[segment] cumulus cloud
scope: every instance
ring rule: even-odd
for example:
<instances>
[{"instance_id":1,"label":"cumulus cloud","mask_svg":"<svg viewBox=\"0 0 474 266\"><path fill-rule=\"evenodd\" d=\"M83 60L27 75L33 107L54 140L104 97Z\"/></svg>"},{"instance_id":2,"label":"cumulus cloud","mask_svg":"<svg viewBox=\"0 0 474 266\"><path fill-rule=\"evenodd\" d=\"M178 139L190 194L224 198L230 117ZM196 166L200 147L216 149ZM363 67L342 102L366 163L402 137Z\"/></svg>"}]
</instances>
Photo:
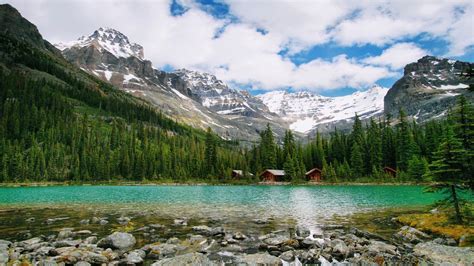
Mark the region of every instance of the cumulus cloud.
<instances>
[{"instance_id":1,"label":"cumulus cloud","mask_svg":"<svg viewBox=\"0 0 474 266\"><path fill-rule=\"evenodd\" d=\"M82 35L90 34L99 27L105 26L117 29L145 48L145 57L151 60L156 67L171 66L175 68L187 68L211 72L227 82L245 85L254 88L270 90L291 87L295 89L327 90L345 87L364 88L384 78L396 76L395 71L427 52L413 43L408 43L403 39L423 34L429 38L439 38L447 41L450 55L461 55L474 44L472 0L429 0L415 1L363 0L359 2L340 0L300 1L280 0L269 3L264 1L221 1L229 6L229 16L214 16L193 0L178 0L187 11L175 17L170 12L171 1L89 0L10 0L11 4L18 8L23 15L37 25L42 34L51 42L70 41ZM370 54L363 58L350 58L343 54L328 58L309 58L307 63L298 65L291 61L289 56L308 49L323 48L329 44L338 46L367 45L376 45L385 50L379 55Z\"/></svg>"},{"instance_id":2,"label":"cumulus cloud","mask_svg":"<svg viewBox=\"0 0 474 266\"><path fill-rule=\"evenodd\" d=\"M395 70L403 68L406 64L417 61L417 60L425 55L429 55L429 52L419 47L413 43L398 43L385 50L378 56L373 56L365 58L363 62L374 65L385 66L389 66L390 68Z\"/></svg>"}]
</instances>

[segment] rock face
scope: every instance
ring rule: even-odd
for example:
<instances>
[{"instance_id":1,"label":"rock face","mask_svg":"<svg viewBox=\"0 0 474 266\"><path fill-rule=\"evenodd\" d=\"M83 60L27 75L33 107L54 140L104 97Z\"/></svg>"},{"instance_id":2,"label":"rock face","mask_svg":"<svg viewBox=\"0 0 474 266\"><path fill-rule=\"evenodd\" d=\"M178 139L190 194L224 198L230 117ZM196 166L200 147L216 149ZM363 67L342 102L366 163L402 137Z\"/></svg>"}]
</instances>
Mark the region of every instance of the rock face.
<instances>
[{"instance_id":1,"label":"rock face","mask_svg":"<svg viewBox=\"0 0 474 266\"><path fill-rule=\"evenodd\" d=\"M136 240L134 236L128 233L118 232L116 232L100 240L97 245L100 247L104 248L108 248L124 250L132 248L136 243Z\"/></svg>"},{"instance_id":2,"label":"rock face","mask_svg":"<svg viewBox=\"0 0 474 266\"><path fill-rule=\"evenodd\" d=\"M454 105L458 96L463 95L474 101L474 92L468 89L474 82L474 78L462 78L461 74L474 67L473 63L464 62L438 58L431 56L425 56L414 63L408 64L404 70L404 76L394 84L387 94L384 99L384 108L385 112L396 116L400 108L404 109L408 115L412 116L419 121L424 121L441 116L445 115L448 108Z\"/></svg>"},{"instance_id":3,"label":"rock face","mask_svg":"<svg viewBox=\"0 0 474 266\"><path fill-rule=\"evenodd\" d=\"M210 127L223 138L232 139L255 140L259 138L258 132L264 129L267 123L271 124L275 132L282 136L287 124L275 114L270 112L266 106L257 98L252 96L247 92L233 89L213 75L206 73L182 69L171 72L165 72L153 68L151 61L145 60L143 47L130 41L125 35L116 30L108 28L100 28L89 36L84 36L73 42L56 44L66 59L89 73L109 82L131 94L144 99L154 105L164 113L184 123L203 129Z\"/></svg>"},{"instance_id":4,"label":"rock face","mask_svg":"<svg viewBox=\"0 0 474 266\"><path fill-rule=\"evenodd\" d=\"M414 248L415 255L424 256L428 257L432 262L436 264L440 264L467 265L474 265L474 248L470 247L453 247L444 245L440 245L433 242L418 243Z\"/></svg>"}]
</instances>

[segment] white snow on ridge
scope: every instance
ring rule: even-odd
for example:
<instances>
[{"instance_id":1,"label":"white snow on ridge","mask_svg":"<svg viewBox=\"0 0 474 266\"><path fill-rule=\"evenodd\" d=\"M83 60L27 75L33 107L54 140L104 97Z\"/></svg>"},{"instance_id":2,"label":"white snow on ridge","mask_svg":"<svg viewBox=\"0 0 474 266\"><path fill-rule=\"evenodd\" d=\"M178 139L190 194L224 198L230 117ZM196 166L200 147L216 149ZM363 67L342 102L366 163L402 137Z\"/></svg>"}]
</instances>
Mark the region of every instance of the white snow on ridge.
<instances>
[{"instance_id":1,"label":"white snow on ridge","mask_svg":"<svg viewBox=\"0 0 474 266\"><path fill-rule=\"evenodd\" d=\"M356 113L366 118L382 113L384 105L383 99L389 89L375 86L368 90L356 92L350 95L337 97L326 97L306 92L301 92L291 93L283 91L277 91L271 92L261 95L257 95L269 109L291 123L290 128L295 131L306 133L316 126L320 124L353 118Z\"/></svg>"},{"instance_id":2,"label":"white snow on ridge","mask_svg":"<svg viewBox=\"0 0 474 266\"><path fill-rule=\"evenodd\" d=\"M469 87L469 85L461 83L460 83L456 85L442 85L439 87L433 87L436 89L445 90L460 89L464 89Z\"/></svg>"},{"instance_id":3,"label":"white snow on ridge","mask_svg":"<svg viewBox=\"0 0 474 266\"><path fill-rule=\"evenodd\" d=\"M177 90L171 87L170 88L171 90L181 98L184 99L188 100L189 98L183 94L181 93Z\"/></svg>"}]
</instances>

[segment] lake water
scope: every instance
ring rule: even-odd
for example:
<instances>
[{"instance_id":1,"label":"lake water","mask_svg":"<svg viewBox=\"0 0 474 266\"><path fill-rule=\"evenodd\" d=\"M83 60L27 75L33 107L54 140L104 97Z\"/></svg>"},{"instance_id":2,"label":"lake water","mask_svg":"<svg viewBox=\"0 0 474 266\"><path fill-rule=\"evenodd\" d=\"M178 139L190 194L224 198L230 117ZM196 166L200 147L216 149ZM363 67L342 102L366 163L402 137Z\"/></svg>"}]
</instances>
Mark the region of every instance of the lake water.
<instances>
[{"instance_id":1,"label":"lake water","mask_svg":"<svg viewBox=\"0 0 474 266\"><path fill-rule=\"evenodd\" d=\"M423 186L379 186L371 185L369 186L65 186L0 188L0 209L13 211L28 210L24 213L25 217L37 210L49 209L50 215L54 215L54 209L59 210L56 216L61 214L66 209L75 211L84 210L91 212L113 212L118 215L150 211L161 216L175 217L196 217L212 219L224 219L232 221L247 221L251 219L266 219L270 218L282 221L292 220L296 223L311 226L323 224L337 216L345 216L355 213L384 208L400 208L426 206L438 199L440 195L423 193Z\"/></svg>"}]
</instances>

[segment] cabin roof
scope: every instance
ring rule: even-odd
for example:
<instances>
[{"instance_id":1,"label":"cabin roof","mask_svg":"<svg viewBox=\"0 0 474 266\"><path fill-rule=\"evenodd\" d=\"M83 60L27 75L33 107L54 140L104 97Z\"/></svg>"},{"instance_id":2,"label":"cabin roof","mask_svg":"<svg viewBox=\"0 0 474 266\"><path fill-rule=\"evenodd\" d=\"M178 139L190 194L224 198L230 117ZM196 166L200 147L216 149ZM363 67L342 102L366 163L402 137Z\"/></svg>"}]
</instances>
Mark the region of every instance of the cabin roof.
<instances>
[{"instance_id":1,"label":"cabin roof","mask_svg":"<svg viewBox=\"0 0 474 266\"><path fill-rule=\"evenodd\" d=\"M322 172L321 169L317 168L314 168L305 173L305 175L308 175L316 171L320 173Z\"/></svg>"},{"instance_id":2,"label":"cabin roof","mask_svg":"<svg viewBox=\"0 0 474 266\"><path fill-rule=\"evenodd\" d=\"M396 173L396 170L390 167L384 167L384 170L387 171L388 171Z\"/></svg>"},{"instance_id":3,"label":"cabin roof","mask_svg":"<svg viewBox=\"0 0 474 266\"><path fill-rule=\"evenodd\" d=\"M238 175L243 176L243 170L232 170L232 172ZM247 172L248 177L249 176L253 176L253 174L249 172Z\"/></svg>"},{"instance_id":4,"label":"cabin roof","mask_svg":"<svg viewBox=\"0 0 474 266\"><path fill-rule=\"evenodd\" d=\"M271 169L267 169L263 172L269 172L274 175L277 176L283 176L285 175L285 171L283 170Z\"/></svg>"}]
</instances>

